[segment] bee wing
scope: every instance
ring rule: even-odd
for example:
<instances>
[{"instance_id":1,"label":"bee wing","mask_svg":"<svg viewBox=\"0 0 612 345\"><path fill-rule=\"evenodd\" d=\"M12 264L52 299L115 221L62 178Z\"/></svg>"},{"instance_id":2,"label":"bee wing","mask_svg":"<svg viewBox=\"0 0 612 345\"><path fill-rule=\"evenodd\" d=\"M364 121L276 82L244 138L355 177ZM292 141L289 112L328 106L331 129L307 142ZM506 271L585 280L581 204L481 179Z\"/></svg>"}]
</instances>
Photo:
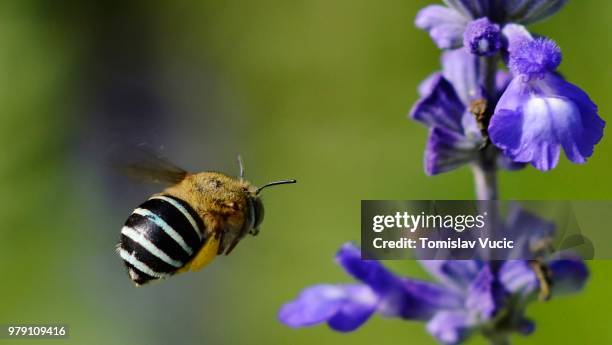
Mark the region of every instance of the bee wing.
<instances>
[{"instance_id":1,"label":"bee wing","mask_svg":"<svg viewBox=\"0 0 612 345\"><path fill-rule=\"evenodd\" d=\"M130 157L131 162L127 163L123 162L116 162L115 165L122 173L131 178L139 181L155 183L168 183L175 184L180 182L184 179L188 172L172 163L158 153L150 149L140 145Z\"/></svg>"}]
</instances>

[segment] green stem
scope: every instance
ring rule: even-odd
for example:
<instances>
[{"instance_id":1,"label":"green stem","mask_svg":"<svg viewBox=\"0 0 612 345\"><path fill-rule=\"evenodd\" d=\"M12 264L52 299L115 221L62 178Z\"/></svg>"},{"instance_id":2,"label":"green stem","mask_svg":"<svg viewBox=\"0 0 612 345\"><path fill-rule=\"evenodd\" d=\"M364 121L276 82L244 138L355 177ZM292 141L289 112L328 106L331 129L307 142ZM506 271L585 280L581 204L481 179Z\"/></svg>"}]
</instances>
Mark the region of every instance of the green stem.
<instances>
[{"instance_id":1,"label":"green stem","mask_svg":"<svg viewBox=\"0 0 612 345\"><path fill-rule=\"evenodd\" d=\"M476 195L477 200L497 200L498 198L497 177L496 168L489 168L485 166L489 164L484 164L480 162L473 166L473 171L474 179L475 183Z\"/></svg>"},{"instance_id":2,"label":"green stem","mask_svg":"<svg viewBox=\"0 0 612 345\"><path fill-rule=\"evenodd\" d=\"M478 200L497 200L499 196L498 194L497 175L497 149L489 142L483 147L479 153L479 158L473 167L476 195ZM496 91L496 86L497 64L498 66L497 56L481 58L481 68L482 82L486 92L491 97L495 97ZM506 333L502 333L493 331L483 333L491 345L510 345L509 337ZM487 117L484 122L487 127L493 112L491 108L493 104L487 104L487 109L484 111Z\"/></svg>"},{"instance_id":3,"label":"green stem","mask_svg":"<svg viewBox=\"0 0 612 345\"><path fill-rule=\"evenodd\" d=\"M478 161L474 164L473 169L474 178L475 182L476 196L478 200L498 200L497 171L497 152L494 147L489 143L480 151ZM481 68L482 82L488 95L495 95L496 91L496 78L498 61L496 56L481 58ZM490 117L493 111L486 108L486 112ZM487 118L486 125L489 122ZM491 105L487 105L489 108Z\"/></svg>"},{"instance_id":4,"label":"green stem","mask_svg":"<svg viewBox=\"0 0 612 345\"><path fill-rule=\"evenodd\" d=\"M496 92L496 80L498 63L498 59L497 55L493 55L495 56L481 58L481 72L483 76L483 84L488 94L494 96Z\"/></svg>"}]
</instances>

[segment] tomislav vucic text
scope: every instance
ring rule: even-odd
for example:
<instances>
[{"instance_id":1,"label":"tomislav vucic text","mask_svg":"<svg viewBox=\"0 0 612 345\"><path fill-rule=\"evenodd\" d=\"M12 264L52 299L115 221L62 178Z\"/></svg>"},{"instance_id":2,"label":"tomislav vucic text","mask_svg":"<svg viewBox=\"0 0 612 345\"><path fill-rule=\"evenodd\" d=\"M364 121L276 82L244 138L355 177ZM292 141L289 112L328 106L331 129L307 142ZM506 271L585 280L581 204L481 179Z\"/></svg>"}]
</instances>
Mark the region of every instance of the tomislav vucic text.
<instances>
[{"instance_id":1,"label":"tomislav vucic text","mask_svg":"<svg viewBox=\"0 0 612 345\"><path fill-rule=\"evenodd\" d=\"M514 249L514 241L504 237L502 240L492 240L488 238L479 238L476 240L468 240L460 238L448 238L445 240L432 240L426 237L421 237L417 239L407 238L403 238L396 240L384 240L383 238L377 237L372 242L373 247L377 249L414 249L418 248L427 249L470 249L475 248L478 244L481 248L500 249Z\"/></svg>"}]
</instances>

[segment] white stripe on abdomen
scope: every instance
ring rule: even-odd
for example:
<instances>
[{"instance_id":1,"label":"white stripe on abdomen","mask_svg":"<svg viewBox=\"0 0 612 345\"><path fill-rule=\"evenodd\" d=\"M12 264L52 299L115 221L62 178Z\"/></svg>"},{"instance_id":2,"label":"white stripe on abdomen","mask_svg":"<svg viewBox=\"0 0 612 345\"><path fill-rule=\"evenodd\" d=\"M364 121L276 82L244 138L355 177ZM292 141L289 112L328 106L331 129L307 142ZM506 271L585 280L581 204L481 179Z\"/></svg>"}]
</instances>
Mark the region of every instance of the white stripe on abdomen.
<instances>
[{"instance_id":1,"label":"white stripe on abdomen","mask_svg":"<svg viewBox=\"0 0 612 345\"><path fill-rule=\"evenodd\" d=\"M175 200L171 198L164 196L154 196L149 199L149 200L153 199L157 199L165 201L169 203L181 212L184 216L189 222L192 226L200 240L202 240L202 232L201 230L187 209L186 209L179 203Z\"/></svg>"},{"instance_id":2,"label":"white stripe on abdomen","mask_svg":"<svg viewBox=\"0 0 612 345\"><path fill-rule=\"evenodd\" d=\"M127 262L140 271L150 276L158 278L164 278L169 276L168 274L160 273L153 270L147 265L139 260L133 255L127 252L125 249L121 248L119 251L121 258Z\"/></svg>"},{"instance_id":3,"label":"white stripe on abdomen","mask_svg":"<svg viewBox=\"0 0 612 345\"><path fill-rule=\"evenodd\" d=\"M154 213L148 210L140 208L137 208L133 213L149 218L151 220L180 245L189 255L193 255L193 249L188 246L181 235L177 232L161 218Z\"/></svg>"},{"instance_id":4,"label":"white stripe on abdomen","mask_svg":"<svg viewBox=\"0 0 612 345\"><path fill-rule=\"evenodd\" d=\"M154 244L147 239L143 234L128 226L123 226L121 233L132 240L140 245L150 253L170 265L178 268L184 265L180 262L171 258L164 252Z\"/></svg>"}]
</instances>

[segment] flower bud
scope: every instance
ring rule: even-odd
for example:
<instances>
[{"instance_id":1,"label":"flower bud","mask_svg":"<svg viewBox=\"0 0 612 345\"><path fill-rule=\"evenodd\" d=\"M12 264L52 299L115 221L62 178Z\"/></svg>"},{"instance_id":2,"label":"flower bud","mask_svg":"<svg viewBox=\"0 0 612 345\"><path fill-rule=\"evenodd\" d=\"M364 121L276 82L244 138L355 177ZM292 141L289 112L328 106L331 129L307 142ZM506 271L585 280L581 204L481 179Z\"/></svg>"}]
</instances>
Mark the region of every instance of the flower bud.
<instances>
[{"instance_id":1,"label":"flower bud","mask_svg":"<svg viewBox=\"0 0 612 345\"><path fill-rule=\"evenodd\" d=\"M480 56L490 56L499 51L502 45L500 26L490 22L488 18L484 17L479 19L469 22L464 33L464 46L473 54Z\"/></svg>"}]
</instances>

